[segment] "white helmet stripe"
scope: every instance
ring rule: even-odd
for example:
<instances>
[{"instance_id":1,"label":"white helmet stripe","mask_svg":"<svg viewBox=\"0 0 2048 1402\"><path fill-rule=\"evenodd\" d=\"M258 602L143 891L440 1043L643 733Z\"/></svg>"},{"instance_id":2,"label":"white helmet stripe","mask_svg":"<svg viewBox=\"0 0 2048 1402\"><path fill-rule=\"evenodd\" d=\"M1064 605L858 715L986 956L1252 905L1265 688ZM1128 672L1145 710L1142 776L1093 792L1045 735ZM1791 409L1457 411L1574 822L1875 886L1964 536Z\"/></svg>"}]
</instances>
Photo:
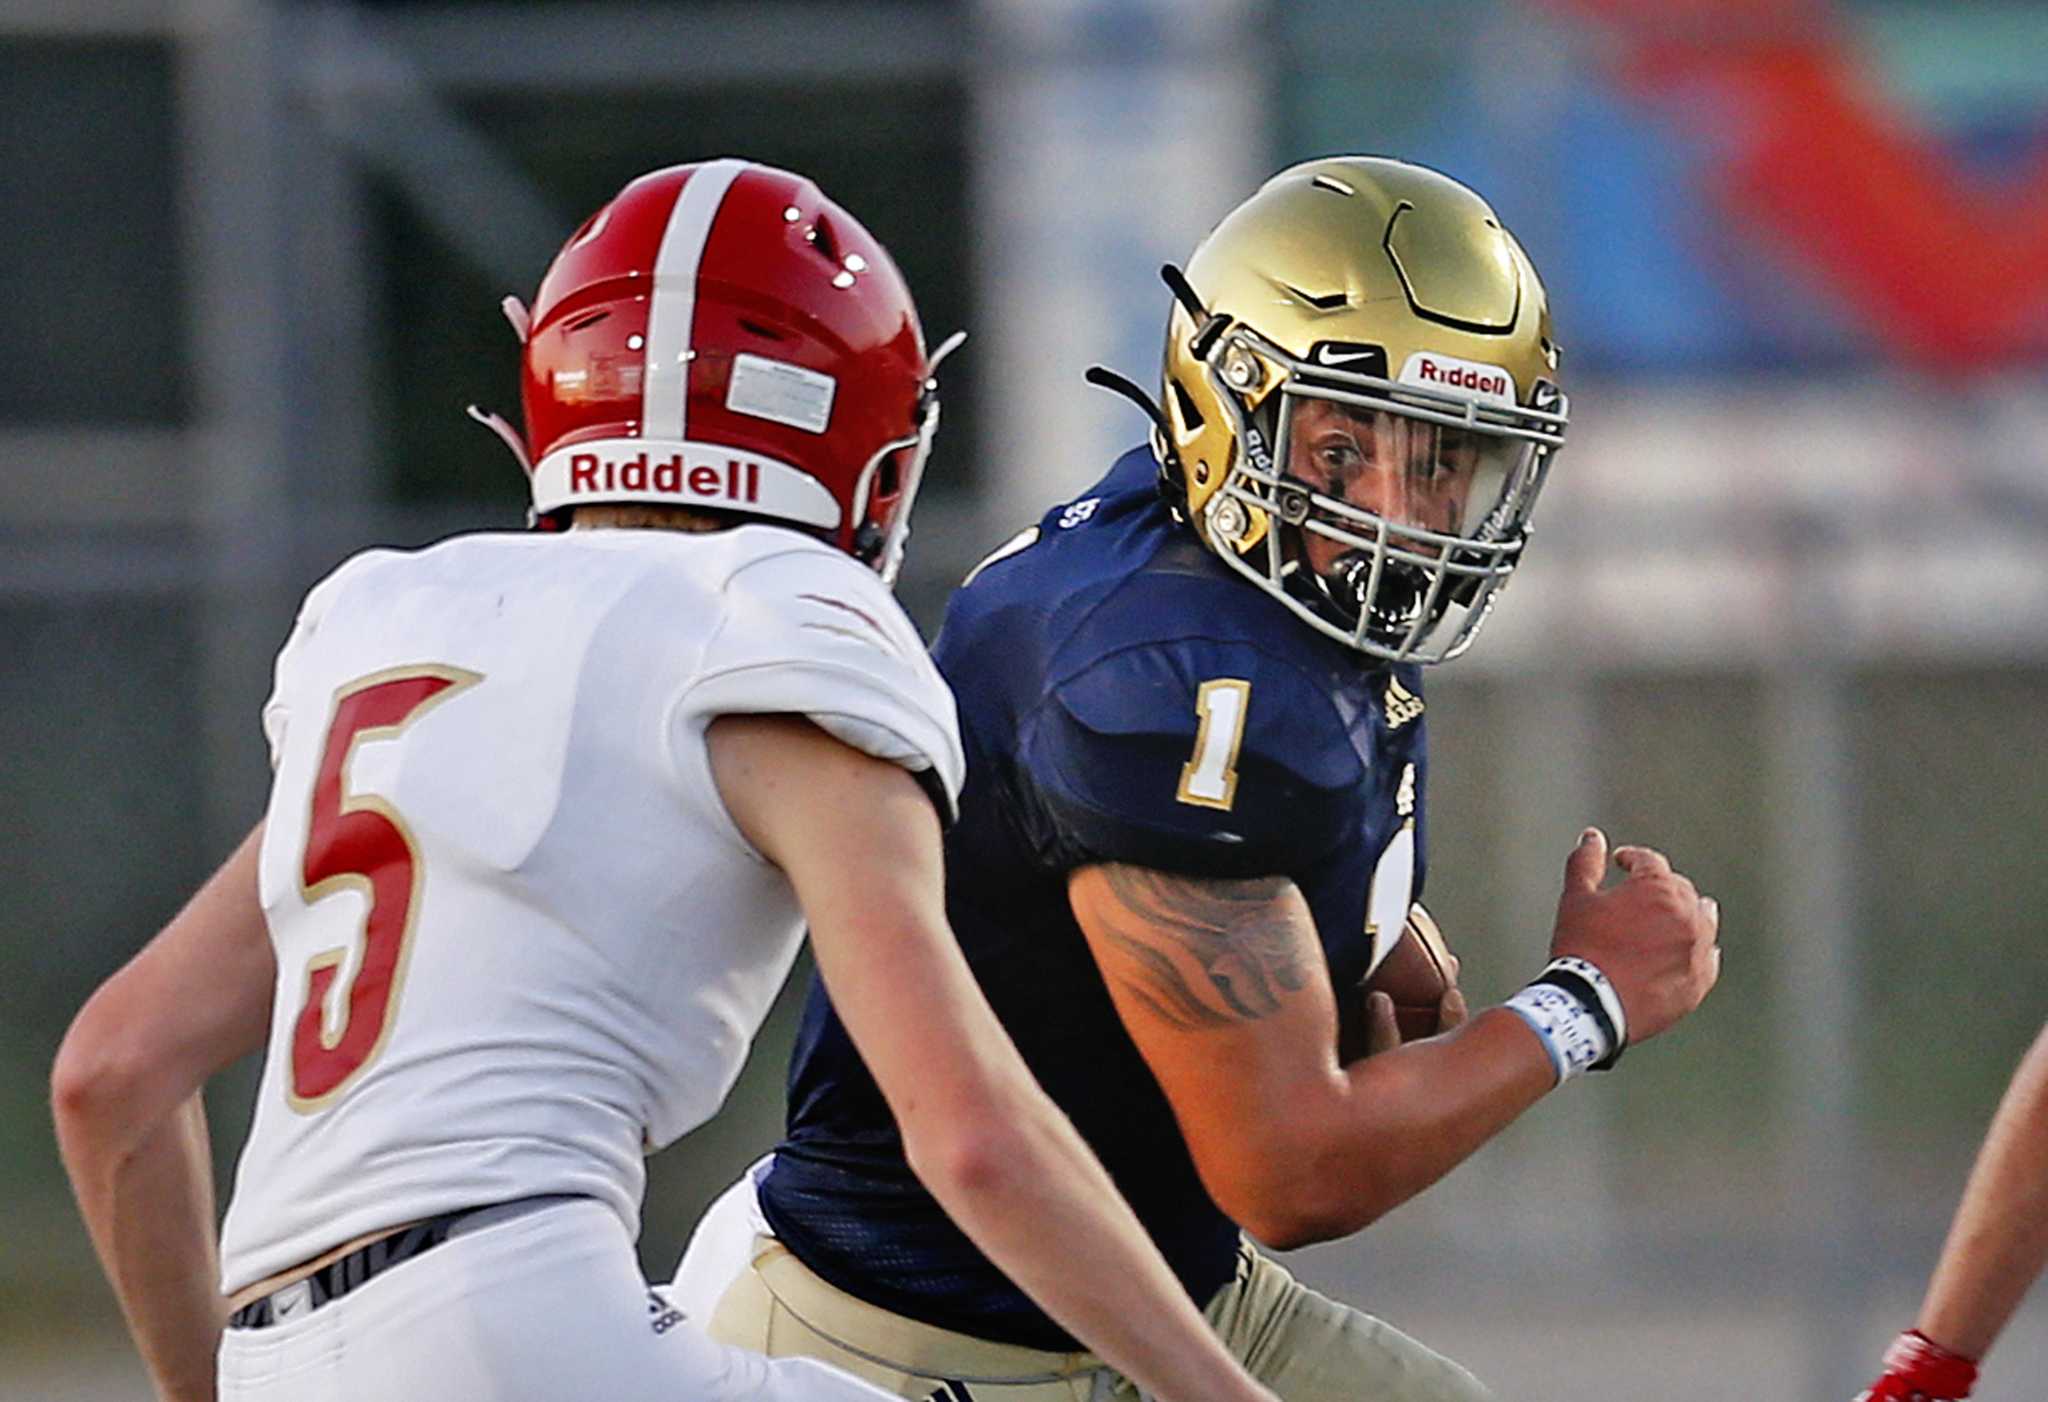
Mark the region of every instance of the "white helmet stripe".
<instances>
[{"instance_id":1,"label":"white helmet stripe","mask_svg":"<svg viewBox=\"0 0 2048 1402\"><path fill-rule=\"evenodd\" d=\"M699 265L716 215L732 183L751 166L746 160L722 159L705 164L691 175L674 204L656 259L645 350L642 436L652 439L681 440L686 438L688 357L691 349Z\"/></svg>"}]
</instances>

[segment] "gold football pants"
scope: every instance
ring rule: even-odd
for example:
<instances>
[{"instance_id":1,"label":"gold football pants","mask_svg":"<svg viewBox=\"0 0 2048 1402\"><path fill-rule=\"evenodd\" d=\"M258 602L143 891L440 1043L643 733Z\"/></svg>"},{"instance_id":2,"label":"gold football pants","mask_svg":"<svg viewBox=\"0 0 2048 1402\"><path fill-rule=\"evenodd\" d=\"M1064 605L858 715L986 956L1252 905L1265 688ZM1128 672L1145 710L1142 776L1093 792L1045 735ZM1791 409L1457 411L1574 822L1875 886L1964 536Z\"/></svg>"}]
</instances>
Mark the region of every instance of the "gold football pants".
<instances>
[{"instance_id":1,"label":"gold football pants","mask_svg":"<svg viewBox=\"0 0 2048 1402\"><path fill-rule=\"evenodd\" d=\"M825 1360L914 1402L1140 1402L1139 1389L1090 1353L1059 1353L988 1341L914 1321L855 1298L819 1278L772 1238L756 1237L751 1267L725 1292L709 1324L715 1339L775 1356L805 1355ZM1235 1280L1215 1295L1204 1313L1227 1347L1285 1402L1486 1402L1492 1395L1469 1373L1394 1328L1301 1285L1281 1266L1244 1243Z\"/></svg>"}]
</instances>

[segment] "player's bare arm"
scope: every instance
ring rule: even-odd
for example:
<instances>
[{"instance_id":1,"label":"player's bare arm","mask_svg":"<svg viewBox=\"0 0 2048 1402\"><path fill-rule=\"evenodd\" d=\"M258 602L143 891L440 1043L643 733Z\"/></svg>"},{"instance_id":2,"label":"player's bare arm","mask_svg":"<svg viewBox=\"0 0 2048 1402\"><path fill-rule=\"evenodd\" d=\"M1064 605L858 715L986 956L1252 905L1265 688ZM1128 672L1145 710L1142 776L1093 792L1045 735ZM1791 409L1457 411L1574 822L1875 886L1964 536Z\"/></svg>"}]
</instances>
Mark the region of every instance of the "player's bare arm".
<instances>
[{"instance_id":1,"label":"player's bare arm","mask_svg":"<svg viewBox=\"0 0 2048 1402\"><path fill-rule=\"evenodd\" d=\"M1506 1008L1489 1009L1449 1033L1340 1067L1336 1052L1337 1011L1311 912L1290 880L1224 881L1101 863L1078 870L1070 880L1069 897L1128 1030L1173 1105L1205 1184L1225 1211L1263 1241L1291 1247L1356 1231L1442 1176L1557 1084L1553 1060L1524 1019ZM1703 997L1719 965L1711 946L1718 912L1656 853L1622 848L1623 880L1605 890L1606 840L1591 832L1572 854L1552 952L1598 963L1622 995L1633 1040L1656 1035Z\"/></svg>"},{"instance_id":2,"label":"player's bare arm","mask_svg":"<svg viewBox=\"0 0 2048 1402\"><path fill-rule=\"evenodd\" d=\"M1154 1017L1185 1030L1257 1021L1281 1011L1284 995L1304 989L1320 956L1303 948L1292 923L1297 913L1281 897L1293 884L1280 877L1190 880L1138 867L1107 864L1099 869L1116 899L1106 910L1101 933L1127 961L1125 980L1129 996L1143 1003Z\"/></svg>"},{"instance_id":3,"label":"player's bare arm","mask_svg":"<svg viewBox=\"0 0 2048 1402\"><path fill-rule=\"evenodd\" d=\"M2032 1282L2048 1263L2048 1031L2041 1033L2026 1054L1995 1115L1969 1181L1920 1314L1921 1331L1965 1357L1982 1357L2003 1329Z\"/></svg>"},{"instance_id":4,"label":"player's bare arm","mask_svg":"<svg viewBox=\"0 0 2048 1402\"><path fill-rule=\"evenodd\" d=\"M898 1121L914 1171L965 1232L1051 1315L1153 1394L1165 1399L1269 1398L1229 1356L1194 1307L1091 1152L1031 1077L973 979L945 920L941 899L941 834L930 800L904 769L853 751L800 717L726 715L712 724L708 743L717 786L741 832L789 876L805 912L821 976Z\"/></svg>"},{"instance_id":5,"label":"player's bare arm","mask_svg":"<svg viewBox=\"0 0 2048 1402\"><path fill-rule=\"evenodd\" d=\"M1512 1014L1482 1016L1458 1038L1369 1059L1348 1070L1337 1064L1337 1008L1308 906L1291 880L1221 881L1105 864L1077 871L1069 895L1127 1028L1170 1099L1206 1186L1226 1213L1268 1244L1289 1247L1348 1234L1422 1189L1553 1085L1549 1059ZM1287 970L1291 987L1270 976L1258 1005L1216 987L1250 956L1267 972ZM1200 1023L1160 1008L1172 999L1210 1014ZM1419 1056L1439 1060L1444 1092L1413 1063ZM1253 885L1266 888L1263 901L1241 899Z\"/></svg>"},{"instance_id":6,"label":"player's bare arm","mask_svg":"<svg viewBox=\"0 0 2048 1402\"><path fill-rule=\"evenodd\" d=\"M261 1046L268 1023L275 964L256 890L260 826L156 938L96 992L73 1021L52 1070L52 1104L63 1158L88 1229L162 1400L215 1397L215 1352L227 1309L219 1294L214 1191L210 1151L199 1089L209 1075Z\"/></svg>"},{"instance_id":7,"label":"player's bare arm","mask_svg":"<svg viewBox=\"0 0 2048 1402\"><path fill-rule=\"evenodd\" d=\"M1102 933L1130 958L1129 994L1149 1003L1156 1016L1191 1029L1253 1020L1279 1010L1281 993L1301 989L1312 975L1288 923L1292 912L1274 899L1290 884L1283 878L1216 879L1193 882L1140 867L1110 864L1102 868L1129 920L1111 914ZM1403 1033L1391 995L1362 991L1355 1010L1338 1006L1341 1049L1347 1012L1359 1017L1358 1040L1361 1053L1377 1053L1418 1038ZM1467 1008L1456 982L1459 960L1446 949L1434 961L1444 980L1430 1032L1447 1031L1467 1021ZM1151 941L1167 930L1175 935L1169 948L1161 949Z\"/></svg>"},{"instance_id":8,"label":"player's bare arm","mask_svg":"<svg viewBox=\"0 0 2048 1402\"><path fill-rule=\"evenodd\" d=\"M1913 1329L1900 1335L1885 1354L1885 1373L1861 1396L1875 1402L1918 1397L1945 1401L1966 1397L1976 1382L1977 1365L1997 1340L2030 1287L2048 1265L2048 1030L2041 1032L2025 1055L1995 1114L1971 1173Z\"/></svg>"}]
</instances>

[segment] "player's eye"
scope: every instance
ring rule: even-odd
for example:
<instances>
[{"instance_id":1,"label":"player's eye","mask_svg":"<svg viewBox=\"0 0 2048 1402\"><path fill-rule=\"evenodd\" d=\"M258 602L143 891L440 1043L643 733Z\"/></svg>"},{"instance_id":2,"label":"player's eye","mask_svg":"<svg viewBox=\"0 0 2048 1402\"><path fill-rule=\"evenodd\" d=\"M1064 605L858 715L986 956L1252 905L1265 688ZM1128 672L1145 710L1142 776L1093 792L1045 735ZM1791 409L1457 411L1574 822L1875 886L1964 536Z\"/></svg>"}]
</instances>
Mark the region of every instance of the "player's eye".
<instances>
[{"instance_id":1,"label":"player's eye","mask_svg":"<svg viewBox=\"0 0 2048 1402\"><path fill-rule=\"evenodd\" d=\"M1366 461L1365 455L1356 441L1348 435L1334 435L1325 439L1318 445L1317 456L1320 463L1335 477L1353 475Z\"/></svg>"}]
</instances>

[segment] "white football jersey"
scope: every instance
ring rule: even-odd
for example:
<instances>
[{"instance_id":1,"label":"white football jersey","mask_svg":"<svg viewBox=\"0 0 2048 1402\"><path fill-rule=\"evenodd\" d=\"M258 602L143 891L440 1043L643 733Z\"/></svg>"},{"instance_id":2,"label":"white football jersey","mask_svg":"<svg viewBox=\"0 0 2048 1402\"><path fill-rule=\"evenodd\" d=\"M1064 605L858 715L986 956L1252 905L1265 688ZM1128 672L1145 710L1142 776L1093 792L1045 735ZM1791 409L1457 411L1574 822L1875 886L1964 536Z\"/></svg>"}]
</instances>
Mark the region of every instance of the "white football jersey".
<instances>
[{"instance_id":1,"label":"white football jersey","mask_svg":"<svg viewBox=\"0 0 2048 1402\"><path fill-rule=\"evenodd\" d=\"M739 835L712 782L703 733L714 716L739 712L801 712L847 743L934 779L950 804L964 769L953 700L910 621L877 577L845 554L782 529L743 526L709 535L645 530L466 535L418 552L372 551L349 560L310 594L277 664L275 690L263 714L276 772L260 860L260 892L278 962L278 981L259 1099L222 1236L223 1286L229 1293L367 1232L446 1211L545 1193L585 1194L604 1203L637 1235L644 1155L703 1123L720 1106L797 951L803 919L788 881Z\"/></svg>"}]
</instances>

